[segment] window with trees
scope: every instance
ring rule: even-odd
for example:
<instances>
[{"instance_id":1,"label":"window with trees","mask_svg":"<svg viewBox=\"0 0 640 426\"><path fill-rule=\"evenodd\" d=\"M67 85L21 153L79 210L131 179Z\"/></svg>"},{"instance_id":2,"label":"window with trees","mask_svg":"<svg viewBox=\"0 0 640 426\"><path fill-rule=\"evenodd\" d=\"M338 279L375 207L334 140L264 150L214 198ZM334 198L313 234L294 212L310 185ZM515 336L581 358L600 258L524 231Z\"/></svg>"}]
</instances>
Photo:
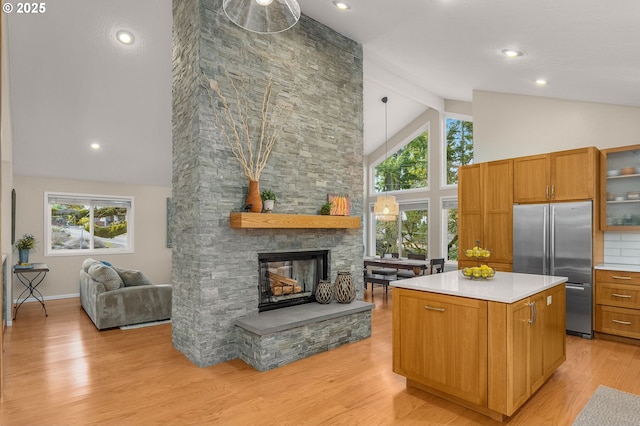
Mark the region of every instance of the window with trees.
<instances>
[{"instance_id":1,"label":"window with trees","mask_svg":"<svg viewBox=\"0 0 640 426\"><path fill-rule=\"evenodd\" d=\"M423 202L421 203L413 203L401 205L398 220L389 222L376 220L372 212L372 219L375 223L376 237L376 255L380 256L390 253L397 253L401 256L406 257L409 253L418 254L424 254L428 257L428 203Z\"/></svg>"},{"instance_id":2,"label":"window with trees","mask_svg":"<svg viewBox=\"0 0 640 426\"><path fill-rule=\"evenodd\" d=\"M461 119L450 117L445 117L446 139L446 145L445 186L457 185L458 181L458 167L473 163L473 122Z\"/></svg>"},{"instance_id":3,"label":"window with trees","mask_svg":"<svg viewBox=\"0 0 640 426\"><path fill-rule=\"evenodd\" d=\"M441 198L441 203L442 213L441 211L442 229L441 234L443 237L443 244L442 253L445 253L445 261L458 261L458 225L457 221L458 213L458 202L457 197Z\"/></svg>"},{"instance_id":4,"label":"window with trees","mask_svg":"<svg viewBox=\"0 0 640 426\"><path fill-rule=\"evenodd\" d=\"M46 255L83 254L89 254L100 253L105 254L133 252L133 197L114 197L73 194L45 193L45 215L48 228L45 233Z\"/></svg>"},{"instance_id":5,"label":"window with trees","mask_svg":"<svg viewBox=\"0 0 640 426\"><path fill-rule=\"evenodd\" d=\"M428 187L428 130L423 132L375 167L374 172L374 192L399 191Z\"/></svg>"}]
</instances>

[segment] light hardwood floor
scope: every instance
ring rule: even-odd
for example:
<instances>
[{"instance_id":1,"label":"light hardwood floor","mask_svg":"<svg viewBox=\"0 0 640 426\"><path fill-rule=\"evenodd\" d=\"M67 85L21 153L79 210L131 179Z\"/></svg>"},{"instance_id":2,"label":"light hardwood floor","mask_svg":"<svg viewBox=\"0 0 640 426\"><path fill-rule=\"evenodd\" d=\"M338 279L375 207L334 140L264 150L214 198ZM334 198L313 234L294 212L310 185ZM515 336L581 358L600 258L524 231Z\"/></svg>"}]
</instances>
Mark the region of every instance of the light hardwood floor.
<instances>
[{"instance_id":1,"label":"light hardwood floor","mask_svg":"<svg viewBox=\"0 0 640 426\"><path fill-rule=\"evenodd\" d=\"M39 303L24 304L5 336L5 360L4 393L0 408L0 425L64 424L120 424L321 425L387 425L392 424L493 425L497 422L474 412L419 391L406 391L404 379L391 371L391 291L387 298L380 287L374 293L373 329L371 338L327 352L261 374L238 359L207 368L197 368L171 345L171 325L166 325L123 331L118 329L98 332L80 307L78 298L46 302L49 317L45 319ZM640 348L631 345L600 340L590 341L568 335L566 362L523 408L506 422L515 425L570 425L599 384L640 395ZM368 289L365 300L372 299Z\"/></svg>"}]
</instances>

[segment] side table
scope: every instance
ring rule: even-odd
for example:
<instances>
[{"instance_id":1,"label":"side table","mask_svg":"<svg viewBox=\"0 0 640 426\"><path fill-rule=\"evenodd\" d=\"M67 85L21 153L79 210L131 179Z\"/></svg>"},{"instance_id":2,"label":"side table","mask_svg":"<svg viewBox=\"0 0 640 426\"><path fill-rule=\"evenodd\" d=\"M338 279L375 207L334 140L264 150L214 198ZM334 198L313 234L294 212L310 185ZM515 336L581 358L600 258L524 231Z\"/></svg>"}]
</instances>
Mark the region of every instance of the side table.
<instances>
[{"instance_id":1,"label":"side table","mask_svg":"<svg viewBox=\"0 0 640 426\"><path fill-rule=\"evenodd\" d=\"M25 288L17 298L14 307L14 311L13 320L16 320L17 311L28 298L31 297L35 298L42 306L44 310L45 316L48 316L45 305L43 294L36 288L41 284L49 270L48 266L43 263L35 263L30 267L22 267L19 265L13 265L13 272L20 282Z\"/></svg>"}]
</instances>

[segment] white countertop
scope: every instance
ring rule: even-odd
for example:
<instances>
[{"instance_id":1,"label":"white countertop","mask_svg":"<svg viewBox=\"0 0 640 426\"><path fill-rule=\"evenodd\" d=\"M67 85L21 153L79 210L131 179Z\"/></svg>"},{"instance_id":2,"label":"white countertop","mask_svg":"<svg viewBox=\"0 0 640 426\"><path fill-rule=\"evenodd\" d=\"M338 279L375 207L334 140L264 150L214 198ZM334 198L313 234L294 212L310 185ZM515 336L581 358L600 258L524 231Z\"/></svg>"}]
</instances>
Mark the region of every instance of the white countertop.
<instances>
[{"instance_id":1,"label":"white countertop","mask_svg":"<svg viewBox=\"0 0 640 426\"><path fill-rule=\"evenodd\" d=\"M567 281L567 277L551 276L504 272L496 272L494 278L489 280L471 280L463 277L459 270L444 273L420 276L413 278L394 281L389 284L393 287L402 288L470 298L507 303L512 303Z\"/></svg>"},{"instance_id":2,"label":"white countertop","mask_svg":"<svg viewBox=\"0 0 640 426\"><path fill-rule=\"evenodd\" d=\"M606 263L595 265L594 269L601 270L619 271L632 272L640 272L640 265L618 264Z\"/></svg>"}]
</instances>

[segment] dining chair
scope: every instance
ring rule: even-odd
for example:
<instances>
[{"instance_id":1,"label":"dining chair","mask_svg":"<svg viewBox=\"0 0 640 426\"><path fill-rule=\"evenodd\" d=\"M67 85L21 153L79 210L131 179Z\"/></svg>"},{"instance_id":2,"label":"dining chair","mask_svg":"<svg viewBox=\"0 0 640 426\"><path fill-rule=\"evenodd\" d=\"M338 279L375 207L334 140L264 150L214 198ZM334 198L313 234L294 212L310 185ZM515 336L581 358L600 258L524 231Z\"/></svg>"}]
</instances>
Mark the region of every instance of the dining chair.
<instances>
[{"instance_id":1,"label":"dining chair","mask_svg":"<svg viewBox=\"0 0 640 426\"><path fill-rule=\"evenodd\" d=\"M412 278L416 276L413 271L407 270L398 270L398 274L397 275L399 279L404 278ZM426 260L426 255L424 254L412 253L408 253L406 258L413 260Z\"/></svg>"},{"instance_id":2,"label":"dining chair","mask_svg":"<svg viewBox=\"0 0 640 426\"><path fill-rule=\"evenodd\" d=\"M432 259L430 260L430 264L431 274L438 273L442 273L444 269L445 260L444 258L441 258L437 259Z\"/></svg>"}]
</instances>

